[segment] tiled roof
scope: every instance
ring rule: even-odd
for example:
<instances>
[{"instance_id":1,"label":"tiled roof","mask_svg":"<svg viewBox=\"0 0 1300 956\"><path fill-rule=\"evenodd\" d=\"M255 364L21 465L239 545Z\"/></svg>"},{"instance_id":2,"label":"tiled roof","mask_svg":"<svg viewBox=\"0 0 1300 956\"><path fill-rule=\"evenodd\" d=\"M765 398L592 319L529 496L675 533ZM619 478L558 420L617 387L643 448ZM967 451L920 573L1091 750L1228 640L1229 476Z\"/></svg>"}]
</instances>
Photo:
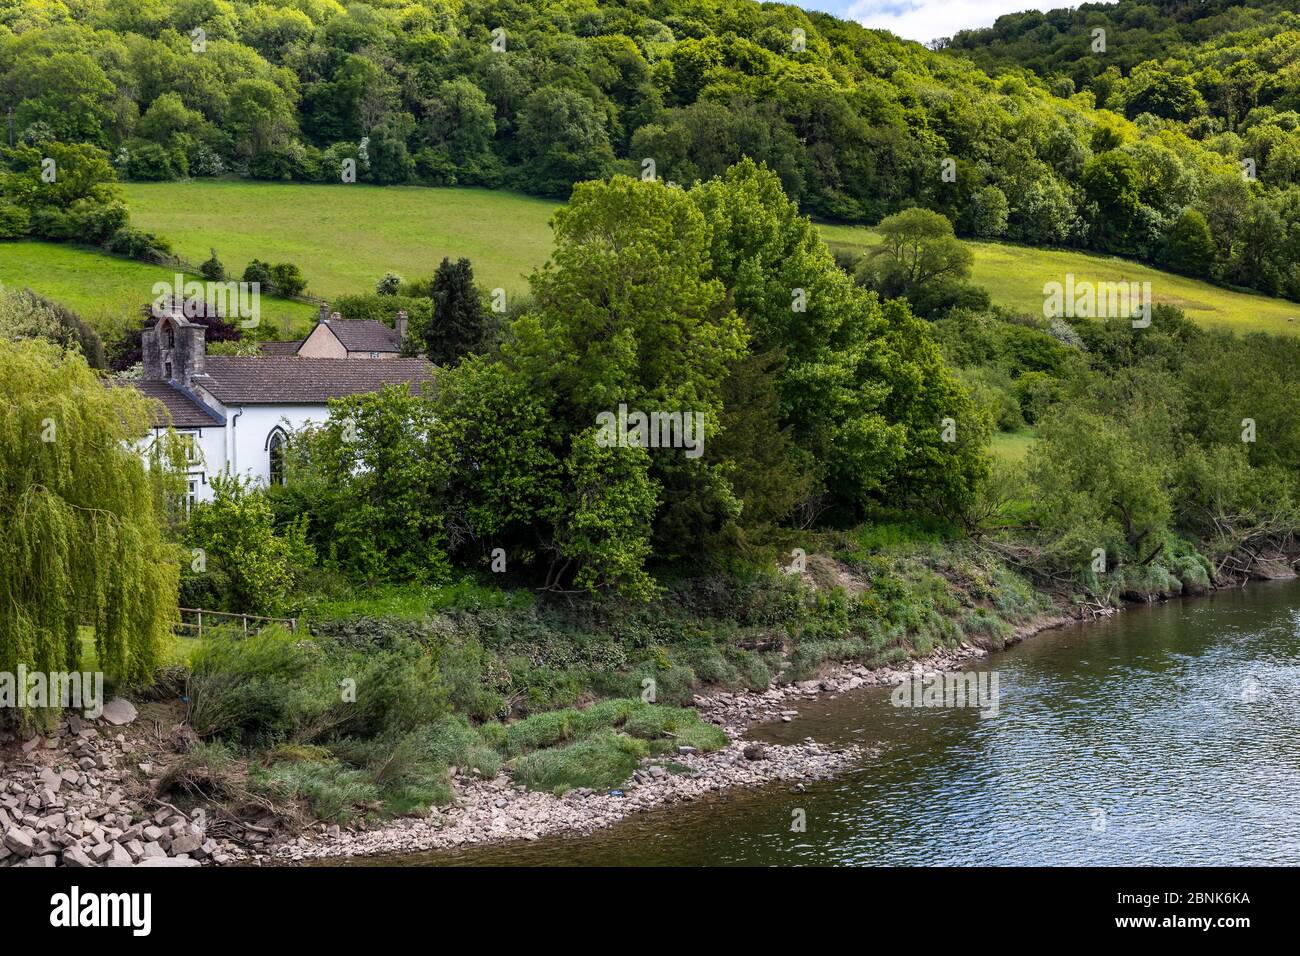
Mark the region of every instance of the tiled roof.
<instances>
[{"instance_id":1,"label":"tiled roof","mask_svg":"<svg viewBox=\"0 0 1300 956\"><path fill-rule=\"evenodd\" d=\"M400 352L400 342L395 330L376 320L344 320L334 319L329 322L330 329L349 352Z\"/></svg>"},{"instance_id":2,"label":"tiled roof","mask_svg":"<svg viewBox=\"0 0 1300 956\"><path fill-rule=\"evenodd\" d=\"M136 380L129 383L149 398L157 400L166 410L174 427L179 428L212 427L225 425L221 417L171 384L161 381ZM165 427L167 423L167 416L162 414L162 410L158 408L154 423L155 427Z\"/></svg>"},{"instance_id":3,"label":"tiled roof","mask_svg":"<svg viewBox=\"0 0 1300 956\"><path fill-rule=\"evenodd\" d=\"M302 340L294 341L268 341L260 343L259 349L263 355L295 355L302 344Z\"/></svg>"},{"instance_id":4,"label":"tiled roof","mask_svg":"<svg viewBox=\"0 0 1300 956\"><path fill-rule=\"evenodd\" d=\"M272 356L207 356L204 375L194 375L194 385L203 388L224 404L323 404L329 399L378 391L386 384L408 383L419 386L431 379L434 367L423 358L400 358L380 361Z\"/></svg>"}]
</instances>

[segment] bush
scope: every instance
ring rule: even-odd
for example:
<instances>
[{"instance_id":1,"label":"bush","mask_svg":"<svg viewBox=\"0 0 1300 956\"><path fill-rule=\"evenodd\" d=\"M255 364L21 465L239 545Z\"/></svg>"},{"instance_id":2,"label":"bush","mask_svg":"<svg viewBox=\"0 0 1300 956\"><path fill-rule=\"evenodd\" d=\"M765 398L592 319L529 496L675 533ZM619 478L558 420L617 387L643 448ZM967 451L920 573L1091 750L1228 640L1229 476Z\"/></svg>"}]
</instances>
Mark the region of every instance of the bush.
<instances>
[{"instance_id":1,"label":"bush","mask_svg":"<svg viewBox=\"0 0 1300 956\"><path fill-rule=\"evenodd\" d=\"M300 270L294 263L280 263L270 267L270 274L271 282L279 294L286 297L293 297L302 293L307 283Z\"/></svg>"},{"instance_id":2,"label":"bush","mask_svg":"<svg viewBox=\"0 0 1300 956\"><path fill-rule=\"evenodd\" d=\"M226 272L224 266L217 257L215 250L211 250L210 258L200 265L199 272L202 277L210 281L219 282L224 282L226 279Z\"/></svg>"},{"instance_id":3,"label":"bush","mask_svg":"<svg viewBox=\"0 0 1300 956\"><path fill-rule=\"evenodd\" d=\"M142 143L130 148L125 172L130 179L140 181L167 181L183 177L188 174L188 161L182 149L168 149L155 143Z\"/></svg>"},{"instance_id":4,"label":"bush","mask_svg":"<svg viewBox=\"0 0 1300 956\"><path fill-rule=\"evenodd\" d=\"M242 640L230 634L220 634L204 638L192 655L190 677L187 683L188 722L201 737L238 739L276 736L291 729L295 698L301 693L301 680L311 666L309 652L291 633L279 628L269 628Z\"/></svg>"},{"instance_id":5,"label":"bush","mask_svg":"<svg viewBox=\"0 0 1300 956\"><path fill-rule=\"evenodd\" d=\"M381 802L381 792L365 771L348 767L336 762L299 761L280 764L253 772L250 783L255 788L283 800L301 800L318 819L345 823L358 814L363 815L378 808Z\"/></svg>"},{"instance_id":6,"label":"bush","mask_svg":"<svg viewBox=\"0 0 1300 956\"><path fill-rule=\"evenodd\" d=\"M110 252L146 262L160 262L172 253L171 247L168 241L152 233L129 226L124 226L111 235L104 245Z\"/></svg>"},{"instance_id":7,"label":"bush","mask_svg":"<svg viewBox=\"0 0 1300 956\"><path fill-rule=\"evenodd\" d=\"M607 789L621 784L637 767L641 759L649 754L649 747L645 742L606 729L564 748L535 751L521 758L516 766L515 777L531 790L550 790L559 795L576 788Z\"/></svg>"},{"instance_id":8,"label":"bush","mask_svg":"<svg viewBox=\"0 0 1300 956\"><path fill-rule=\"evenodd\" d=\"M623 726L625 732L634 737L650 741L660 741L668 738L670 746L691 746L702 752L714 751L727 745L728 737L722 729L701 720L697 712L688 708L677 708L642 706L629 715Z\"/></svg>"},{"instance_id":9,"label":"bush","mask_svg":"<svg viewBox=\"0 0 1300 956\"><path fill-rule=\"evenodd\" d=\"M269 288L272 284L271 267L266 263L254 258L246 267L241 278L244 283L257 283L263 288Z\"/></svg>"},{"instance_id":10,"label":"bush","mask_svg":"<svg viewBox=\"0 0 1300 956\"><path fill-rule=\"evenodd\" d=\"M224 569L229 586L222 595L218 609L244 613L271 614L284 610L303 573L315 563L315 553L306 540L306 519L296 519L279 532L274 528L273 515L263 492L238 476L224 477L218 475L212 478L213 499L193 507L185 534L188 546L202 549L209 564L216 563Z\"/></svg>"},{"instance_id":11,"label":"bush","mask_svg":"<svg viewBox=\"0 0 1300 956\"><path fill-rule=\"evenodd\" d=\"M7 200L0 199L0 239L13 239L20 238L26 235L30 227L31 218L28 210Z\"/></svg>"}]
</instances>

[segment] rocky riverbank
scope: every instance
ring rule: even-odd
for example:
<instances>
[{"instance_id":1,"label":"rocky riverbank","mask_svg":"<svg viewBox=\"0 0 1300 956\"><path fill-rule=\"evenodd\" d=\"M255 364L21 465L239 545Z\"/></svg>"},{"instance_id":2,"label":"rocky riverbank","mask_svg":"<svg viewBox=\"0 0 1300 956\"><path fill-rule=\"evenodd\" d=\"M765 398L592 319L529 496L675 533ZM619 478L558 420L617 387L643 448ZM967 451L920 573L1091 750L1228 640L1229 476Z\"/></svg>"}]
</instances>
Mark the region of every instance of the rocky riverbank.
<instances>
[{"instance_id":1,"label":"rocky riverbank","mask_svg":"<svg viewBox=\"0 0 1300 956\"><path fill-rule=\"evenodd\" d=\"M725 729L732 742L720 751L702 755L687 748L647 761L620 790L597 792L581 789L562 795L528 791L503 772L488 781L458 770L453 776L454 804L419 817L399 819L377 827L319 825L279 838L267 827L245 828L238 838L214 838L184 812L152 798L153 766L137 758L164 747L160 731L152 741L134 724L135 708L124 700L111 701L98 722L68 717L53 735L9 742L9 753L0 765L0 865L53 866L266 865L419 852L514 840L532 840L558 833L588 834L640 812L689 801L734 787L749 787L783 781L806 781L833 776L866 757L860 748L831 749L810 740L788 747L745 742L746 731L757 723L794 719L800 702L870 686L898 684L911 670L952 670L989 652L970 643L911 662L906 669L843 665L829 668L818 678L757 692L701 694L693 702L703 717ZM1075 619L1065 615L1047 615L1023 626L1011 643Z\"/></svg>"},{"instance_id":2,"label":"rocky riverbank","mask_svg":"<svg viewBox=\"0 0 1300 956\"><path fill-rule=\"evenodd\" d=\"M116 697L105 705L100 719L86 720L74 715L63 718L51 733L19 740L8 734L0 735L0 866L58 867L125 866L187 866L233 862L241 853L233 843L208 836L201 824L177 809L153 799L145 780L151 768L145 763L130 769L132 756L148 745L142 728L134 727L138 712L131 702Z\"/></svg>"},{"instance_id":3,"label":"rocky riverbank","mask_svg":"<svg viewBox=\"0 0 1300 956\"><path fill-rule=\"evenodd\" d=\"M951 670L989 655L987 650L968 643L956 648L941 650L910 663L907 669L839 665L815 679L755 692L720 692L695 697L694 705L704 718L722 727L732 739L731 745L711 755L687 753L648 762L621 790L607 794L578 789L560 797L547 793L529 792L502 773L490 782L459 774L455 779L456 804L423 818L402 820L371 830L350 830L326 826L250 857L248 862L300 862L362 856L394 855L514 840L534 840L557 833L588 834L637 813L688 801L731 788L757 786L780 781L821 779L837 774L868 756L861 748L831 750L810 739L795 747L745 743L743 737L754 724L795 719L798 703L871 686L900 684L918 666L922 671ZM1014 644L1042 631L1075 621L1068 614L1045 615L1022 626L1008 643Z\"/></svg>"},{"instance_id":4,"label":"rocky riverbank","mask_svg":"<svg viewBox=\"0 0 1300 956\"><path fill-rule=\"evenodd\" d=\"M621 789L603 793L580 788L559 797L550 793L526 791L503 774L487 781L461 775L455 779L456 804L421 818L396 821L379 829L352 831L329 826L324 832L306 834L248 861L290 863L351 857L403 854L514 840L534 840L557 833L588 834L613 824L633 814L685 802L737 786L755 786L780 781L807 781L831 776L861 759L859 748L832 750L809 740L800 745L778 747L737 741L713 754L681 754L644 766Z\"/></svg>"}]
</instances>

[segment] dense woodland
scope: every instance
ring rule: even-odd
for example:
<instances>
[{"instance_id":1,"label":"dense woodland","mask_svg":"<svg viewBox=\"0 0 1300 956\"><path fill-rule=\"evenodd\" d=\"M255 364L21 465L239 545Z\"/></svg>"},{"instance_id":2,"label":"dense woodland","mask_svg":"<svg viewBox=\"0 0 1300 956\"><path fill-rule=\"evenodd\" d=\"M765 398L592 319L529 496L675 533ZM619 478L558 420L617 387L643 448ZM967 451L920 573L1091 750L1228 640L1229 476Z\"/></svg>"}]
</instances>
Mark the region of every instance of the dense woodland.
<instances>
[{"instance_id":1,"label":"dense woodland","mask_svg":"<svg viewBox=\"0 0 1300 956\"><path fill-rule=\"evenodd\" d=\"M45 156L84 164L92 157L59 153L92 147L120 178L155 179L230 174L275 180L339 182L345 161L355 162L357 181L502 186L564 198L574 183L619 172L654 175L685 185L716 176L744 156L769 165L804 213L869 224L912 204L947 214L961 235L1102 250L1273 294L1300 296L1300 135L1296 132L1293 16L1274 4L1255 10L1228 3L1121 3L1117 8L1003 18L991 31L961 34L941 53L830 16L746 0L526 3L433 0L342 4L327 0L250 3L227 0L0 3L0 66L13 146L0 211L0 237L91 238L130 254L148 253L154 243L129 231L109 187L77 212L53 213L24 186ZM1091 52L1091 24L1109 27L1105 52Z\"/></svg>"},{"instance_id":2,"label":"dense woodland","mask_svg":"<svg viewBox=\"0 0 1300 956\"><path fill-rule=\"evenodd\" d=\"M71 309L28 291L0 290L0 667L66 668L93 658L115 683L185 706L179 716L201 741L169 765L157 793L219 809L340 819L407 812L452 800L447 767L499 770L536 789L618 787L649 753L722 747L726 736L684 708L703 684L762 689L849 659L882 666L971 641L998 648L1048 611L1188 593L1293 566L1300 529L1300 338L1213 332L1160 305L1149 323L1016 314L973 285L967 235L1080 246L1154 260L1199 276L1294 294L1299 186L1280 35L1250 40L1232 63L1209 66L1230 30L1196 27L1201 10L1119 4L1110 51L1135 29L1145 50L1188 58L1183 73L1116 56L1115 73L1071 52L1097 13L1025 15L936 51L795 8L739 2L513 5L160 2L3 4L0 63L13 120L0 201L0 236L100 242L125 256L160 256L167 241L132 228L117 180L226 175L337 182L343 160L356 160L359 182L501 185L569 199L553 218L554 250L507 313L494 313L467 260L431 262L421 276L386 275L334 303L351 319L411 314L411 348L439 366L428 390L391 389L332 402L329 422L291 435L282 483L266 489L214 474L214 501L184 508L182 446L164 438L145 465L137 444L151 413L145 398L102 370L136 361L137 340L105 345ZM598 420L617 406L702 416L703 451L596 441ZM232 640L217 633L173 658L176 605L298 617L304 626ZM878 244L832 256L811 215L876 224ZM300 292L297 268L253 262L244 277ZM205 320L214 351L257 347L225 318ZM991 434L1034 430L1024 462L991 454ZM1269 77L1240 98L1209 78L1239 76L1253 57ZM202 275L224 277L214 252Z\"/></svg>"}]
</instances>

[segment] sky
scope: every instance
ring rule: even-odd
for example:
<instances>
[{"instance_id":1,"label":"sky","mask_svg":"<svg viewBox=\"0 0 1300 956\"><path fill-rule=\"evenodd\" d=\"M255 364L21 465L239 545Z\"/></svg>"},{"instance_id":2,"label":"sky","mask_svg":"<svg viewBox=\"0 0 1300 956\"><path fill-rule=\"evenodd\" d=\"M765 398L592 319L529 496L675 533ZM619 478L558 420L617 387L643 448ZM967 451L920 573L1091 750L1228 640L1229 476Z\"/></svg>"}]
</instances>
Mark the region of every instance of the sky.
<instances>
[{"instance_id":1,"label":"sky","mask_svg":"<svg viewBox=\"0 0 1300 956\"><path fill-rule=\"evenodd\" d=\"M802 7L832 13L842 18L855 20L870 28L882 28L902 37L925 43L939 37L948 37L962 29L989 26L1001 15L1032 9L1044 10L1076 6L1080 0L1056 0L1052 2L1037 0L792 0Z\"/></svg>"}]
</instances>

